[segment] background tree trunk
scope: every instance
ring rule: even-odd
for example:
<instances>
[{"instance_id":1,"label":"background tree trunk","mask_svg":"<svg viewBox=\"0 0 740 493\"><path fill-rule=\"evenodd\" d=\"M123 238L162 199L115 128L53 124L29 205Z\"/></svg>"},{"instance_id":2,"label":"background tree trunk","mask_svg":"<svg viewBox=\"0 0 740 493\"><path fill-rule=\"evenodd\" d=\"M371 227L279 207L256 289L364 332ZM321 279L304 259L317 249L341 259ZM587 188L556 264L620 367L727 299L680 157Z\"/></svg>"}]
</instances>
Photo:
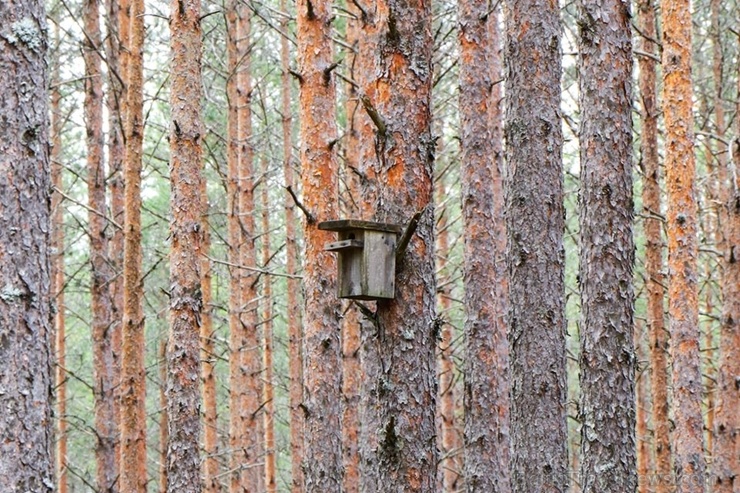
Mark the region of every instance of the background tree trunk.
<instances>
[{"instance_id":1,"label":"background tree trunk","mask_svg":"<svg viewBox=\"0 0 740 493\"><path fill-rule=\"evenodd\" d=\"M668 201L667 222L669 273L669 308L672 361L674 423L675 427L672 439L677 493L698 493L704 491L705 462L703 444L703 422L701 410L702 384L699 349L697 274L697 210L695 192L695 166L693 150L693 126L691 72L691 22L690 3L685 0L661 0L663 27L663 109L665 125L665 163Z\"/></svg>"},{"instance_id":2,"label":"background tree trunk","mask_svg":"<svg viewBox=\"0 0 740 493\"><path fill-rule=\"evenodd\" d=\"M215 344L216 336L213 325L212 280L211 263L210 259L211 235L209 217L209 203L207 191L207 181L205 175L201 179L201 201L203 209L201 224L203 231L201 264L200 268L202 273L201 286L203 305L201 316L200 342L201 346L201 368L203 413L203 447L204 457L202 462L203 488L205 493L220 493L221 489L219 477L218 444L218 421L217 392L215 370L217 358Z\"/></svg>"},{"instance_id":3,"label":"background tree trunk","mask_svg":"<svg viewBox=\"0 0 740 493\"><path fill-rule=\"evenodd\" d=\"M511 400L511 471L512 491L519 493L541 492L562 493L568 489L567 433L565 409L566 386L563 231L564 227L560 72L561 66L559 6L555 3L542 3L529 0L512 0L507 4L505 65L506 69L506 163L505 214L508 233L507 260L509 279L509 329Z\"/></svg>"},{"instance_id":4,"label":"background tree trunk","mask_svg":"<svg viewBox=\"0 0 740 493\"><path fill-rule=\"evenodd\" d=\"M324 251L324 244L332 240L335 234L317 229L317 222L338 219L338 180L336 150L335 89L332 71L333 53L331 34L331 6L327 1L299 0L297 5L298 49L298 63L301 73L300 114L302 183L305 206L312 216L306 218L304 233L306 247L303 283L305 296L304 327L304 408L305 416L303 468L306 492L325 493L340 492L342 487L341 416L341 351L340 330L341 306L336 293L336 260L334 254Z\"/></svg>"},{"instance_id":5,"label":"background tree trunk","mask_svg":"<svg viewBox=\"0 0 740 493\"><path fill-rule=\"evenodd\" d=\"M53 424L52 417L52 375L50 289L50 173L48 147L49 119L48 111L46 54L47 48L46 21L43 1L0 2L0 18L4 19L3 34L0 40L0 115L0 225L0 324L0 419L0 490L18 492L32 491L42 493L54 491L52 449Z\"/></svg>"},{"instance_id":6,"label":"background tree trunk","mask_svg":"<svg viewBox=\"0 0 740 493\"><path fill-rule=\"evenodd\" d=\"M128 58L126 132L126 155L124 171L125 185L124 260L124 309L122 331L121 412L121 493L145 493L147 480L146 457L146 416L145 399L146 389L144 355L144 316L142 307L143 291L141 234L141 181L142 151L144 124L143 117L143 59L144 27L144 0L130 0L130 38L128 48Z\"/></svg>"},{"instance_id":7,"label":"background tree trunk","mask_svg":"<svg viewBox=\"0 0 740 493\"><path fill-rule=\"evenodd\" d=\"M634 298L632 279L634 262L632 180L632 146L631 100L632 53L629 3L618 0L607 1L579 0L579 87L581 118L579 135L581 192L579 196L580 244L579 278L581 303L580 346L581 489L584 493L635 492L637 485L635 426L635 403Z\"/></svg>"},{"instance_id":8,"label":"background tree trunk","mask_svg":"<svg viewBox=\"0 0 740 493\"><path fill-rule=\"evenodd\" d=\"M173 493L199 493L202 488L200 469L200 378L201 374L200 345L201 313L203 308L201 265L203 235L202 166L202 137L205 133L201 120L201 57L202 45L200 0L173 0L170 4L171 62L171 77L170 174L172 219L170 226L171 247L170 254L170 326L167 350L167 399L169 438L167 451L167 491Z\"/></svg>"},{"instance_id":9,"label":"background tree trunk","mask_svg":"<svg viewBox=\"0 0 740 493\"><path fill-rule=\"evenodd\" d=\"M291 493L299 493L303 492L303 472L301 466L303 458L303 413L300 407L303 401L303 369L302 346L303 340L301 318L302 308L298 300L299 280L290 276L287 281L287 294L289 374L290 438L291 470ZM297 250L295 206L289 190L292 190L295 182L292 155L292 123L290 69L290 52L288 36L282 36L280 52L281 66L281 97L283 148L283 173L286 189L284 196L285 205L286 241L286 271L289 276L297 275L298 248ZM281 21L281 28L284 33L288 33L288 16ZM287 12L286 0L281 0L281 11Z\"/></svg>"},{"instance_id":10,"label":"background tree trunk","mask_svg":"<svg viewBox=\"0 0 740 493\"><path fill-rule=\"evenodd\" d=\"M101 6L97 0L86 0L83 5L83 13L85 32L83 47L85 67L85 92L84 109L86 125L86 149L88 196L88 232L90 240L92 337L93 345L93 384L96 444L95 450L96 462L96 480L98 492L105 493L117 491L116 450L117 423L115 418L114 371L115 362L112 344L113 328L110 282L113 276L109 259L109 238L108 209L106 201L106 174L104 161L103 108L103 85L100 54L103 48L101 40L99 12Z\"/></svg>"},{"instance_id":11,"label":"background tree trunk","mask_svg":"<svg viewBox=\"0 0 740 493\"><path fill-rule=\"evenodd\" d=\"M733 178L722 184L724 231L724 265L722 322L720 336L720 358L717 411L715 423L715 436L712 473L712 491L716 493L736 493L740 484L740 468L738 456L740 455L740 416L737 411L740 407L740 357L737 352L740 345L740 329L738 325L740 318L740 263L737 259L740 255L740 182L736 169L734 173L727 173ZM736 167L740 161L740 118L740 79L738 77L736 113L736 136L732 144L733 160Z\"/></svg>"},{"instance_id":12,"label":"background tree trunk","mask_svg":"<svg viewBox=\"0 0 740 493\"><path fill-rule=\"evenodd\" d=\"M640 162L643 174L643 187L642 198L644 214L645 248L645 277L647 281L647 317L650 345L650 354L653 437L655 456L654 480L656 493L669 493L671 486L671 454L668 412L668 352L669 336L664 324L664 296L663 253L660 174L658 147L658 121L659 109L656 102L656 61L649 56L640 56L638 60L639 70L639 91L642 104ZM655 6L652 0L640 0L637 6L638 25L642 33L640 50L653 55L656 51L655 41L657 37L656 30Z\"/></svg>"},{"instance_id":13,"label":"background tree trunk","mask_svg":"<svg viewBox=\"0 0 740 493\"><path fill-rule=\"evenodd\" d=\"M511 488L509 474L509 405L508 348L505 319L508 290L505 262L506 232L503 214L503 145L501 101L501 69L500 40L497 11L489 12L489 6L480 2L461 0L459 4L461 57L460 74L460 98L462 149L462 181L465 253L464 277L466 322L465 329L466 352L465 363L465 469L466 490L470 492L508 492Z\"/></svg>"}]
</instances>

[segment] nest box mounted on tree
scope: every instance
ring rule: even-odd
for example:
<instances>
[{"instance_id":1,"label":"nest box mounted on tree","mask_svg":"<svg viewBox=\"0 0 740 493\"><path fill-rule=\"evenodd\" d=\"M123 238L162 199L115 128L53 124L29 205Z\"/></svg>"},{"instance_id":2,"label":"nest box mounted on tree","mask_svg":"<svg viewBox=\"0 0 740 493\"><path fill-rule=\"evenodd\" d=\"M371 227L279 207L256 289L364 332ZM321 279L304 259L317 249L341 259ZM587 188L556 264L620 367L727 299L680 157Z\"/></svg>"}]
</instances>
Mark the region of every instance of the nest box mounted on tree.
<instances>
[{"instance_id":1,"label":"nest box mounted on tree","mask_svg":"<svg viewBox=\"0 0 740 493\"><path fill-rule=\"evenodd\" d=\"M338 241L326 244L324 250L338 252L338 297L343 298L366 300L393 299L395 295L395 272L398 238L405 229L399 225L347 219L319 223L318 229L338 232Z\"/></svg>"}]
</instances>

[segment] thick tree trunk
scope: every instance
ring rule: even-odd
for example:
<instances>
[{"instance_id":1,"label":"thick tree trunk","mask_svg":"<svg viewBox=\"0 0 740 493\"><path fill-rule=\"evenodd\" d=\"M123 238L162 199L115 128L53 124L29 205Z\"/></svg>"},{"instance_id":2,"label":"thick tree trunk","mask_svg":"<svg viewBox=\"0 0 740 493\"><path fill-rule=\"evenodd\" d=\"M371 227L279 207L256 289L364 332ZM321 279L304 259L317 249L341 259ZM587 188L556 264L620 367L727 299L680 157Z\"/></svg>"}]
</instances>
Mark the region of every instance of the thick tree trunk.
<instances>
[{"instance_id":1,"label":"thick tree trunk","mask_svg":"<svg viewBox=\"0 0 740 493\"><path fill-rule=\"evenodd\" d=\"M146 418L145 397L146 391L144 328L141 229L141 178L143 131L143 61L144 25L144 0L132 0L130 6L130 42L128 46L128 76L126 130L126 156L124 169L125 187L124 258L123 272L124 282L124 307L122 331L121 412L121 472L120 483L121 493L145 493L147 480L146 457Z\"/></svg>"},{"instance_id":2,"label":"thick tree trunk","mask_svg":"<svg viewBox=\"0 0 740 493\"><path fill-rule=\"evenodd\" d=\"M704 491L704 477L706 468L703 445L703 423L701 410L702 388L699 347L697 273L697 210L695 192L695 166L693 150L693 126L691 72L691 16L689 0L661 0L663 28L663 108L665 127L665 163L668 201L667 219L669 273L669 308L671 343L674 421L675 429L672 437L677 493L696 493Z\"/></svg>"},{"instance_id":3,"label":"thick tree trunk","mask_svg":"<svg viewBox=\"0 0 740 493\"><path fill-rule=\"evenodd\" d=\"M291 462L291 493L299 493L303 492L303 472L301 468L303 456L303 413L300 407L303 403L302 350L302 338L301 308L298 298L300 284L297 278L289 277L287 281L287 318L289 365L290 446ZM298 250L297 252L295 205L289 191L294 188L294 176L292 154L292 121L291 98L290 53L288 37L282 35L280 52L281 64L281 97L283 148L283 172L286 189L284 196L285 204L286 244L286 271L289 276L295 276L297 272ZM288 16L281 21L282 32L288 33ZM281 11L287 12L287 0L281 0Z\"/></svg>"},{"instance_id":4,"label":"thick tree trunk","mask_svg":"<svg viewBox=\"0 0 740 493\"><path fill-rule=\"evenodd\" d=\"M645 249L645 276L647 280L647 320L650 345L651 390L653 434L653 445L655 456L655 470L651 482L655 484L655 493L669 493L671 486L671 466L670 425L668 417L668 351L669 335L665 327L664 316L664 297L663 252L660 177L658 146L658 120L659 110L656 100L656 61L649 56L640 56L638 60L639 72L638 80L641 104L641 133L640 160L643 176L642 200L644 213ZM652 0L640 0L637 5L637 21L642 34L640 49L646 53L654 54L656 50L656 29L655 6Z\"/></svg>"},{"instance_id":5,"label":"thick tree trunk","mask_svg":"<svg viewBox=\"0 0 740 493\"><path fill-rule=\"evenodd\" d=\"M110 228L107 220L106 185L106 173L104 163L103 106L103 85L100 56L97 50L102 50L99 13L100 7L98 0L86 0L83 5L83 13L85 33L83 48L85 67L85 92L84 107L86 130L88 202L88 231L90 239L92 338L93 344L93 371L94 423L97 441L95 448L97 490L102 493L117 491L117 477L115 451L117 426L114 408L114 369L115 365L112 338L113 333L111 292L109 284L113 276L108 257Z\"/></svg>"},{"instance_id":6,"label":"thick tree trunk","mask_svg":"<svg viewBox=\"0 0 740 493\"><path fill-rule=\"evenodd\" d=\"M170 171L172 220L170 226L170 326L167 350L167 408L169 436L167 447L167 491L173 493L199 493L202 488L200 472L200 380L201 375L200 346L201 314L203 307L201 269L203 231L202 176L202 137L205 133L201 120L201 63L202 37L200 24L201 6L200 0L173 0L170 4L171 62L171 80Z\"/></svg>"},{"instance_id":7,"label":"thick tree trunk","mask_svg":"<svg viewBox=\"0 0 740 493\"><path fill-rule=\"evenodd\" d=\"M372 11L367 6L362 33L369 43L368 56L362 69L361 94L366 113L372 117L376 133L374 152L363 152L363 186L364 212L370 219L405 226L418 212L418 224L397 264L395 299L378 301L376 314L368 320L372 328L364 339L363 369L366 395L361 446L363 468L361 492L431 492L436 488L437 461L435 416L436 398L436 336L439 328L435 320L436 283L434 274L433 139L431 133L432 36L431 35L431 4L380 0Z\"/></svg>"},{"instance_id":8,"label":"thick tree trunk","mask_svg":"<svg viewBox=\"0 0 740 493\"><path fill-rule=\"evenodd\" d=\"M465 363L465 467L466 489L470 492L510 492L509 465L509 411L508 344L506 339L507 281L505 256L506 230L503 214L503 146L501 100L501 72L500 37L497 12L489 12L487 4L466 0L459 1L461 61L460 70L460 108L461 112L463 208L465 245L464 272L466 322L465 329L466 352Z\"/></svg>"},{"instance_id":9,"label":"thick tree trunk","mask_svg":"<svg viewBox=\"0 0 740 493\"><path fill-rule=\"evenodd\" d=\"M511 0L507 5L505 62L506 70L506 165L505 214L508 233L507 260L509 279L509 331L511 395L511 473L512 491L519 493L562 493L568 489L567 433L565 408L566 380L564 296L562 132L559 106L561 65L559 8L557 3L542 3L529 0Z\"/></svg>"},{"instance_id":10,"label":"thick tree trunk","mask_svg":"<svg viewBox=\"0 0 740 493\"><path fill-rule=\"evenodd\" d=\"M210 252L211 238L209 216L209 206L206 177L203 175L201 182L201 198L203 210L201 225L203 231L201 265L202 278L201 283L202 298L201 328L200 332L202 369L201 373L202 385L203 415L203 451L205 456L202 463L203 487L205 493L220 493L218 450L218 422L217 391L215 373L216 354L215 349L215 332L213 327L212 302L212 282L211 263L208 257Z\"/></svg>"},{"instance_id":11,"label":"thick tree trunk","mask_svg":"<svg viewBox=\"0 0 740 493\"><path fill-rule=\"evenodd\" d=\"M360 458L359 454L361 381L360 351L361 347L361 323L358 308L348 299L343 305L342 330L342 390L343 398L342 421L342 447L344 471L343 480L343 492L348 493L358 493L360 486ZM342 217L354 218L361 217L359 204L361 192L358 170L361 166L359 158L363 142L372 142L372 134L363 135L359 117L362 110L356 83L350 82L345 85L347 94L345 107L347 122L343 163L340 180L344 185L340 197L340 209ZM360 35L360 20L361 12L356 5L349 3L348 10L353 14L347 23L347 65L350 71L349 78L354 81L357 76L358 54L361 44L366 42Z\"/></svg>"},{"instance_id":12,"label":"thick tree trunk","mask_svg":"<svg viewBox=\"0 0 740 493\"><path fill-rule=\"evenodd\" d=\"M49 140L46 53L47 49L46 22L43 1L0 2L0 18L4 20L0 40L0 131L0 271L0 419L0 491L45 493L54 491L52 449L53 424L52 415L52 319L50 297L50 193Z\"/></svg>"},{"instance_id":13,"label":"thick tree trunk","mask_svg":"<svg viewBox=\"0 0 740 493\"><path fill-rule=\"evenodd\" d=\"M635 368L632 273L634 263L632 179L632 153L631 96L632 54L629 3L621 0L579 0L579 85L581 120L579 135L581 188L579 196L580 240L579 284L581 301L580 354L581 488L584 493L635 492L637 485L635 426Z\"/></svg>"},{"instance_id":14,"label":"thick tree trunk","mask_svg":"<svg viewBox=\"0 0 740 493\"><path fill-rule=\"evenodd\" d=\"M722 184L724 231L724 257L723 299L722 322L720 336L720 363L718 375L718 402L715 424L715 438L713 454L712 489L715 493L736 493L740 488L740 467L739 463L740 449L740 384L740 358L738 351L740 340L740 267L738 259L740 255L740 183L736 170L730 181ZM733 159L736 167L740 161L740 119L736 118L736 136L732 145ZM736 114L740 109L740 80L738 78Z\"/></svg>"},{"instance_id":15,"label":"thick tree trunk","mask_svg":"<svg viewBox=\"0 0 740 493\"><path fill-rule=\"evenodd\" d=\"M297 5L298 49L298 63L301 72L300 113L302 184L305 206L312 216L306 218L304 233L306 248L303 280L305 301L304 338L304 405L305 419L303 468L306 492L325 493L340 492L342 487L341 414L341 377L342 373L340 332L341 306L336 293L337 266L334 254L324 251L324 244L333 240L335 234L317 229L317 222L338 219L338 181L336 147L335 86L332 70L333 56L331 33L331 4L325 1L299 0Z\"/></svg>"}]
</instances>

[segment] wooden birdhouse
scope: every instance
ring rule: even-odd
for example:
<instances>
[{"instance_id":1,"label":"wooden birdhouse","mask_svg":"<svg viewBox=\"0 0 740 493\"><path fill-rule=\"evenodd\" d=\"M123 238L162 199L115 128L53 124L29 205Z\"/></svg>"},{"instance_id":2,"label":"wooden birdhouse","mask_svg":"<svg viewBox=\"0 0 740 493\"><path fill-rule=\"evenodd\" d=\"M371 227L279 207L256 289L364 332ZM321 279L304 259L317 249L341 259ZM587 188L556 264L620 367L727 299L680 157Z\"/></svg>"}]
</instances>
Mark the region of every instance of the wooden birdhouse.
<instances>
[{"instance_id":1,"label":"wooden birdhouse","mask_svg":"<svg viewBox=\"0 0 740 493\"><path fill-rule=\"evenodd\" d=\"M393 299L395 295L395 276L396 250L399 236L405 229L399 225L350 219L320 222L318 229L338 232L338 241L325 244L325 250L338 253L338 297L363 300Z\"/></svg>"}]
</instances>

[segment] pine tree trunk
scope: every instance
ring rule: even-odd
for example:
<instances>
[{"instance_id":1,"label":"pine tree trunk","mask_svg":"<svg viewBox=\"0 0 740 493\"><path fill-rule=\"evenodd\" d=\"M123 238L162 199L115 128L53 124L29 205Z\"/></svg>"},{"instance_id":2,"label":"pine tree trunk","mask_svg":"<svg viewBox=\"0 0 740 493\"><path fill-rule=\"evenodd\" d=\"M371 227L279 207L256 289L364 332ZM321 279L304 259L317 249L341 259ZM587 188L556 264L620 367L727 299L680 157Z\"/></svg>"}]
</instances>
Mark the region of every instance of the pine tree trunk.
<instances>
[{"instance_id":1,"label":"pine tree trunk","mask_svg":"<svg viewBox=\"0 0 740 493\"><path fill-rule=\"evenodd\" d=\"M325 1L299 0L297 4L298 62L301 71L300 110L302 185L305 208L313 215L306 218L304 233L306 249L303 281L305 301L304 324L304 404L305 419L303 468L306 493L329 493L342 491L341 415L342 395L341 375L342 371L340 330L341 306L336 293L337 266L334 254L323 250L325 243L332 241L335 234L317 229L317 222L338 219L338 178L335 140L337 135L334 77L332 73L333 53L331 34L331 4Z\"/></svg>"},{"instance_id":2,"label":"pine tree trunk","mask_svg":"<svg viewBox=\"0 0 740 493\"><path fill-rule=\"evenodd\" d=\"M265 492L270 493L277 493L276 472L275 411L273 377L273 314L272 281L270 275L262 275L262 306L261 323L263 334L263 362L264 372L263 397L264 413L263 417L264 437L265 463L264 474ZM263 159L261 193L261 216L262 242L261 261L263 269L268 270L271 257L269 199L268 166L267 159Z\"/></svg>"},{"instance_id":3,"label":"pine tree trunk","mask_svg":"<svg viewBox=\"0 0 740 493\"><path fill-rule=\"evenodd\" d=\"M701 410L702 388L699 347L697 274L697 210L695 192L695 166L693 150L693 126L691 72L691 17L689 1L684 0L661 0L663 28L663 109L665 125L665 163L668 201L667 222L669 273L669 308L671 343L674 421L675 429L672 440L677 493L696 493L704 491L705 462L703 444L703 423Z\"/></svg>"},{"instance_id":4,"label":"pine tree trunk","mask_svg":"<svg viewBox=\"0 0 740 493\"><path fill-rule=\"evenodd\" d=\"M303 492L303 472L301 468L303 457L303 413L300 407L303 403L302 350L302 338L301 307L298 300L299 280L293 276L287 279L287 328L289 340L289 396L290 418L291 493L299 493ZM297 275L297 251L295 206L289 191L294 188L294 176L292 160L292 124L290 58L289 42L287 36L282 36L280 52L281 64L281 100L283 143L283 172L286 189L285 195L286 253L286 271L289 276ZM288 18L284 17L281 22L281 31L288 33ZM281 11L287 12L287 0L281 0Z\"/></svg>"},{"instance_id":5,"label":"pine tree trunk","mask_svg":"<svg viewBox=\"0 0 740 493\"><path fill-rule=\"evenodd\" d=\"M240 411L244 409L243 401L246 383L246 375L242 368L243 331L240 318L242 311L240 289L240 280L241 274L237 268L232 268L229 277L229 347L229 406L230 410L229 433L229 448L231 452L229 464L229 493L242 493L242 465L246 463L245 450L246 430L243 416ZM226 12L227 34L227 53L228 75L226 88L228 103L227 143L228 243L228 255L229 263L235 266L240 263L240 247L242 240L242 233L239 214L239 132L237 90L237 70L239 62L237 43L237 1L228 2Z\"/></svg>"},{"instance_id":6,"label":"pine tree trunk","mask_svg":"<svg viewBox=\"0 0 740 493\"><path fill-rule=\"evenodd\" d=\"M117 426L114 409L114 362L112 343L112 302L109 282L113 277L108 256L109 230L106 196L106 173L104 163L103 106L103 85L100 56L97 51L102 49L99 14L100 6L98 0L86 0L83 5L83 13L85 32L83 47L85 66L85 92L84 109L85 115L88 180L88 231L90 239L92 336L93 346L93 371L94 423L97 441L95 448L97 488L99 492L112 492L117 490L116 482L117 478L115 450Z\"/></svg>"},{"instance_id":7,"label":"pine tree trunk","mask_svg":"<svg viewBox=\"0 0 740 493\"><path fill-rule=\"evenodd\" d=\"M436 338L439 327L435 319L436 285L434 275L433 139L431 133L432 36L431 31L431 5L427 3L409 3L392 0L377 2L375 10L366 12L362 34L368 41L370 59L363 63L361 87L366 114L374 116L376 153L363 153L363 195L365 212L371 219L406 226L417 212L418 224L396 267L396 299L378 301L376 315L369 320L373 330L365 336L363 360L365 403L361 449L363 468L361 492L431 492L436 488L437 462L435 415L436 401Z\"/></svg>"},{"instance_id":8,"label":"pine tree trunk","mask_svg":"<svg viewBox=\"0 0 740 493\"><path fill-rule=\"evenodd\" d=\"M559 105L561 63L559 6L555 3L544 4L528 0L514 0L508 4L506 24L505 79L506 133L507 149L506 153L505 214L508 233L507 254L510 305L508 310L511 395L511 473L512 491L519 493L543 492L562 493L568 489L567 429L565 409L566 387L563 232L564 228L562 156L562 134Z\"/></svg>"},{"instance_id":9,"label":"pine tree trunk","mask_svg":"<svg viewBox=\"0 0 740 493\"><path fill-rule=\"evenodd\" d=\"M124 194L123 171L125 150L123 137L124 129L123 99L125 98L124 73L121 66L122 52L119 36L121 35L120 18L121 12L119 0L106 0L106 21L108 32L105 43L108 71L106 99L108 112L108 139L110 207L113 220L117 225L124 225ZM121 416L120 399L122 318L123 312L123 278L122 274L124 241L124 231L117 227L112 230L108 245L109 250L107 256L113 277L109 283L111 306L111 345L113 364L112 368L113 392L113 410L115 429L114 471L117 477L120 473L120 424Z\"/></svg>"},{"instance_id":10,"label":"pine tree trunk","mask_svg":"<svg viewBox=\"0 0 740 493\"><path fill-rule=\"evenodd\" d=\"M656 61L649 56L640 56L638 60L639 72L638 80L641 104L641 115L640 160L643 176L642 200L644 213L645 249L645 274L647 281L647 318L650 352L652 417L655 460L654 476L650 478L655 485L655 493L666 493L670 492L671 458L668 412L668 346L669 336L664 324L664 297L663 252L660 177L658 146L658 119L659 111L656 100ZM654 55L656 34L655 6L652 0L640 0L637 5L637 21L642 34L640 50Z\"/></svg>"},{"instance_id":11,"label":"pine tree trunk","mask_svg":"<svg viewBox=\"0 0 740 493\"><path fill-rule=\"evenodd\" d=\"M644 365L648 360L649 356L647 338L647 332L643 323L636 323L635 340L637 368L645 368L636 375L636 422L635 433L637 444L637 471L638 486L637 493L648 493L653 482L653 472L651 442L651 431L649 427L650 404L649 391L649 373Z\"/></svg>"},{"instance_id":12,"label":"pine tree trunk","mask_svg":"<svg viewBox=\"0 0 740 493\"><path fill-rule=\"evenodd\" d=\"M489 8L485 3L461 0L459 4L461 53L460 100L462 148L462 183L465 250L464 259L465 310L466 314L465 337L466 350L465 367L465 466L466 488L469 492L508 492L511 488L509 474L509 409L508 344L506 340L507 280L505 256L506 229L503 214L503 143L501 106L501 72L500 37L497 12L488 12Z\"/></svg>"},{"instance_id":13,"label":"pine tree trunk","mask_svg":"<svg viewBox=\"0 0 740 493\"><path fill-rule=\"evenodd\" d=\"M46 20L43 2L0 2L0 17L3 21L3 34L0 38L0 149L0 297L0 434L0 491L45 493L54 491L52 448L53 427L52 412L52 320L50 293L50 204L49 127L46 54L47 48Z\"/></svg>"},{"instance_id":14,"label":"pine tree trunk","mask_svg":"<svg viewBox=\"0 0 740 493\"><path fill-rule=\"evenodd\" d=\"M167 447L167 491L173 493L199 493L202 488L200 472L200 382L201 372L200 349L201 314L203 307L201 264L203 249L202 156L201 138L205 133L201 120L201 63L202 37L200 24L201 6L200 0L174 0L170 3L171 63L171 80L170 171L172 220L170 226L170 326L167 350L167 400L169 439Z\"/></svg>"},{"instance_id":15,"label":"pine tree trunk","mask_svg":"<svg viewBox=\"0 0 740 493\"><path fill-rule=\"evenodd\" d=\"M168 417L167 383L168 379L167 370L167 341L160 341L158 351L159 383L159 438L158 477L157 476L158 492L165 493L168 489L168 462L167 458L169 438Z\"/></svg>"},{"instance_id":16,"label":"pine tree trunk","mask_svg":"<svg viewBox=\"0 0 740 493\"><path fill-rule=\"evenodd\" d=\"M715 422L715 439L713 452L712 491L716 493L736 493L740 486L740 466L737 459L740 454L740 416L737 411L740 407L740 357L737 352L740 345L740 329L738 325L740 318L740 263L737 258L740 254L740 182L736 172L728 182L722 183L724 244L724 257L723 261L724 273L722 289L723 300L722 321L720 336L720 363L718 375L718 393L717 412ZM738 78L735 139L732 144L733 160L736 166L740 161L740 121L737 117L740 106L740 78Z\"/></svg>"},{"instance_id":17,"label":"pine tree trunk","mask_svg":"<svg viewBox=\"0 0 740 493\"><path fill-rule=\"evenodd\" d=\"M66 327L64 289L65 280L64 263L64 253L65 247L63 201L61 193L63 189L62 143L63 119L61 112L61 93L59 89L60 76L58 59L54 59L52 66L52 85L50 98L51 132L52 145L50 151L51 179L54 190L51 196L51 222L52 226L51 243L51 287L50 291L53 302L53 337L54 383L56 407L56 433L54 438L56 442L55 457L56 464L55 476L58 493L68 493L67 447L68 445L66 411L67 407L66 362ZM59 45L59 25L54 26L54 45Z\"/></svg>"},{"instance_id":18,"label":"pine tree trunk","mask_svg":"<svg viewBox=\"0 0 740 493\"><path fill-rule=\"evenodd\" d=\"M456 391L454 355L454 327L449 321L451 306L449 287L449 272L447 267L450 251L448 213L446 206L439 214L435 253L438 281L446 288L438 289L437 304L437 311L440 322L440 338L437 358L438 376L438 393L437 414L440 453L441 491L450 492L457 491L462 480L462 472L459 459L462 454L456 421L455 411ZM442 203L447 195L444 177L438 177L435 181L437 204Z\"/></svg>"},{"instance_id":19,"label":"pine tree trunk","mask_svg":"<svg viewBox=\"0 0 740 493\"><path fill-rule=\"evenodd\" d=\"M221 489L219 478L218 443L218 422L217 391L215 375L215 364L216 360L215 345L215 332L213 327L212 282L211 262L208 257L210 253L211 237L209 217L209 206L206 177L203 175L201 182L201 198L203 209L201 224L203 230L201 266L202 277L201 284L202 298L201 329L200 334L202 370L201 374L202 384L203 416L203 451L205 455L202 464L203 485L204 493L220 493Z\"/></svg>"},{"instance_id":20,"label":"pine tree trunk","mask_svg":"<svg viewBox=\"0 0 740 493\"><path fill-rule=\"evenodd\" d=\"M632 48L629 4L618 0L603 1L579 0L579 85L581 120L579 135L581 191L579 195L580 243L579 281L581 302L580 353L581 488L584 493L634 492L637 487L635 424L635 367L632 270L634 264L631 138L631 102Z\"/></svg>"},{"instance_id":21,"label":"pine tree trunk","mask_svg":"<svg viewBox=\"0 0 740 493\"><path fill-rule=\"evenodd\" d=\"M125 188L124 257L123 273L124 281L124 307L122 331L121 412L121 466L120 493L145 493L147 480L146 457L146 417L145 398L146 388L144 332L141 226L141 178L143 131L143 76L144 0L132 0L130 6L130 38L128 48L128 57L126 132L126 155L124 168Z\"/></svg>"}]
</instances>

